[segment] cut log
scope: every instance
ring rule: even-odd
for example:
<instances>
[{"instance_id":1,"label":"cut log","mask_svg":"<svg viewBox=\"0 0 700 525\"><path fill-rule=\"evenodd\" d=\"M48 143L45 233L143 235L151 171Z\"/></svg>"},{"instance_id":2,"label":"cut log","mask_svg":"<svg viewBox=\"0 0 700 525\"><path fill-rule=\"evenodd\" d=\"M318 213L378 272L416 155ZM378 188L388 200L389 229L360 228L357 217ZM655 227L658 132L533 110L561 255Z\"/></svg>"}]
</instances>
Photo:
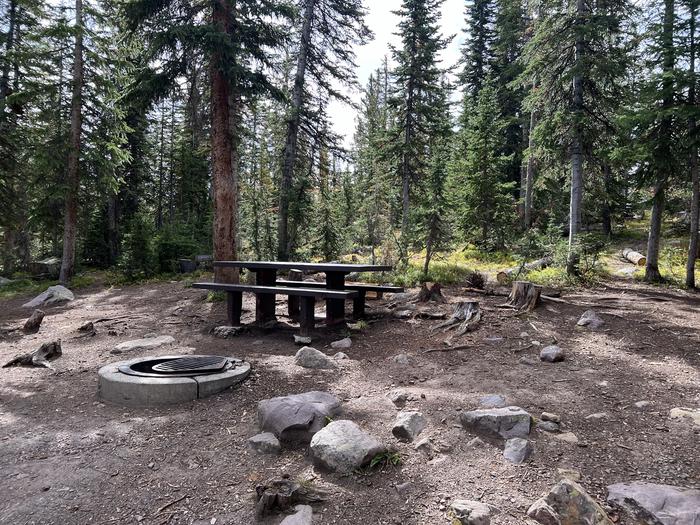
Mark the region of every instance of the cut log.
<instances>
[{"instance_id":1,"label":"cut log","mask_svg":"<svg viewBox=\"0 0 700 525\"><path fill-rule=\"evenodd\" d=\"M519 311L533 311L540 303L540 299L542 287L531 283L527 281L515 281L512 286L512 289L507 301L504 306L511 307Z\"/></svg>"},{"instance_id":2,"label":"cut log","mask_svg":"<svg viewBox=\"0 0 700 525\"><path fill-rule=\"evenodd\" d=\"M642 254L629 248L625 248L622 252L623 258L632 263L639 266L645 266L647 261L646 257Z\"/></svg>"},{"instance_id":3,"label":"cut log","mask_svg":"<svg viewBox=\"0 0 700 525\"><path fill-rule=\"evenodd\" d=\"M256 487L256 492L258 500L256 506L256 512L258 519L275 512L287 510L297 504L308 504L322 501L327 498L327 494L323 491L313 486L309 483L300 483L287 477L283 477L279 479L271 479Z\"/></svg>"},{"instance_id":4,"label":"cut log","mask_svg":"<svg viewBox=\"0 0 700 525\"><path fill-rule=\"evenodd\" d=\"M54 368L49 362L56 359L62 355L61 340L56 341L42 344L39 349L38 349L33 352L19 355L15 357L3 366L3 368L14 366L31 366L44 367L52 369Z\"/></svg>"},{"instance_id":5,"label":"cut log","mask_svg":"<svg viewBox=\"0 0 700 525\"><path fill-rule=\"evenodd\" d=\"M434 330L442 329L446 332L453 329L457 329L454 336L459 336L477 329L482 317L478 301L466 301L457 304L449 319L444 322L437 325Z\"/></svg>"},{"instance_id":6,"label":"cut log","mask_svg":"<svg viewBox=\"0 0 700 525\"><path fill-rule=\"evenodd\" d=\"M37 308L32 314L25 323L22 330L26 333L36 333L39 329L45 315L43 311Z\"/></svg>"},{"instance_id":7,"label":"cut log","mask_svg":"<svg viewBox=\"0 0 700 525\"><path fill-rule=\"evenodd\" d=\"M418 302L425 302L434 301L444 303L446 301L441 291L441 287L440 283L434 282L424 282L421 287L416 300Z\"/></svg>"},{"instance_id":8,"label":"cut log","mask_svg":"<svg viewBox=\"0 0 700 525\"><path fill-rule=\"evenodd\" d=\"M540 259L512 268L499 271L497 275L497 280L499 284L504 285L508 283L511 279L516 278L522 273L525 273L529 271L541 269L546 267L552 264L553 260L552 256L547 256Z\"/></svg>"}]
</instances>

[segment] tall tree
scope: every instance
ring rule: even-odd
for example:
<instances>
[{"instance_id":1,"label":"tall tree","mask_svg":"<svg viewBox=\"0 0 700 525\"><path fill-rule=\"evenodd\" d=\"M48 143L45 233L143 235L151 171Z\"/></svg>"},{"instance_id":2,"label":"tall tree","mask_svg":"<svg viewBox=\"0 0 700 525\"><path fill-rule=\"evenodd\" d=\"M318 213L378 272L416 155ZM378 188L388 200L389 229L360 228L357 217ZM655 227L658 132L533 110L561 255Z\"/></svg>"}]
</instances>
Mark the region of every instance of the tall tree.
<instances>
[{"instance_id":1,"label":"tall tree","mask_svg":"<svg viewBox=\"0 0 700 525\"><path fill-rule=\"evenodd\" d=\"M688 121L689 153L689 167L691 183L690 224L689 240L685 282L686 286L691 289L696 287L695 272L696 260L698 256L698 241L700 226L700 169L698 161L697 128L696 116L697 106L697 77L696 73L697 45L696 40L698 1L694 0L688 0L687 5L689 18L688 23L688 53L689 57L688 64L688 98L687 102L691 112Z\"/></svg>"},{"instance_id":2,"label":"tall tree","mask_svg":"<svg viewBox=\"0 0 700 525\"><path fill-rule=\"evenodd\" d=\"M494 21L495 17L494 0L471 0L467 2L465 17L466 21L465 33L466 37L461 53L461 61L464 66L459 79L463 88L466 101L475 101L483 84L493 65L494 45L495 36L494 31ZM503 15L503 9L498 14Z\"/></svg>"}]
</instances>

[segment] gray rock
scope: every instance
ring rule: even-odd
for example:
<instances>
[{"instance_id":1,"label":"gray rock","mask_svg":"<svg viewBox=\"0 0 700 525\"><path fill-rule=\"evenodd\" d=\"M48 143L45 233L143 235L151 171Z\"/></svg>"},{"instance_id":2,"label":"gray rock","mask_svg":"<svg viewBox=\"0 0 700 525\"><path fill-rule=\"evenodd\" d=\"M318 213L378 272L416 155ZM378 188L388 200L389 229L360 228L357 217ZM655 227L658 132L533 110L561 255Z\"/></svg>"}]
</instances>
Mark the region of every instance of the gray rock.
<instances>
[{"instance_id":1,"label":"gray rock","mask_svg":"<svg viewBox=\"0 0 700 525\"><path fill-rule=\"evenodd\" d=\"M604 321L600 318L594 310L586 310L582 315L577 323L577 326L584 326L593 329L597 329L604 325Z\"/></svg>"},{"instance_id":2,"label":"gray rock","mask_svg":"<svg viewBox=\"0 0 700 525\"><path fill-rule=\"evenodd\" d=\"M579 470L567 468L558 468L557 473L558 479L567 479L575 482L579 482L582 478L582 474Z\"/></svg>"},{"instance_id":3,"label":"gray rock","mask_svg":"<svg viewBox=\"0 0 700 525\"><path fill-rule=\"evenodd\" d=\"M558 414L546 412L541 413L541 418L544 422L545 421L553 422L558 424L561 423L561 418Z\"/></svg>"},{"instance_id":4,"label":"gray rock","mask_svg":"<svg viewBox=\"0 0 700 525\"><path fill-rule=\"evenodd\" d=\"M346 360L350 359L348 355L343 352L338 352L332 356L333 359L340 360Z\"/></svg>"},{"instance_id":5,"label":"gray rock","mask_svg":"<svg viewBox=\"0 0 700 525\"><path fill-rule=\"evenodd\" d=\"M295 514L285 517L279 525L312 525L312 520L313 516L312 507L308 505L296 505L295 508Z\"/></svg>"},{"instance_id":6,"label":"gray rock","mask_svg":"<svg viewBox=\"0 0 700 525\"><path fill-rule=\"evenodd\" d=\"M557 434L553 434L553 436L556 440L575 445L579 443L578 437L572 432L565 432Z\"/></svg>"},{"instance_id":7,"label":"gray rock","mask_svg":"<svg viewBox=\"0 0 700 525\"><path fill-rule=\"evenodd\" d=\"M622 510L635 520L634 524L655 525L700 525L700 490L637 481L628 483L620 483L608 486L608 502Z\"/></svg>"},{"instance_id":8,"label":"gray rock","mask_svg":"<svg viewBox=\"0 0 700 525\"><path fill-rule=\"evenodd\" d=\"M246 328L242 326L217 326L212 331L213 336L218 338L225 339L233 338L234 337L245 332Z\"/></svg>"},{"instance_id":9,"label":"gray rock","mask_svg":"<svg viewBox=\"0 0 700 525\"><path fill-rule=\"evenodd\" d=\"M577 483L568 479L563 479L554 486L548 494L534 503L527 512L528 516L545 525L583 524L590 525L613 525L612 521L608 518L605 512L595 500L587 494L585 490Z\"/></svg>"},{"instance_id":10,"label":"gray rock","mask_svg":"<svg viewBox=\"0 0 700 525\"><path fill-rule=\"evenodd\" d=\"M509 407L490 409L483 409L465 412L460 415L460 420L464 428L476 433L499 438L508 439L516 437L526 438L530 433L531 419L531 415L519 407L511 406Z\"/></svg>"},{"instance_id":11,"label":"gray rock","mask_svg":"<svg viewBox=\"0 0 700 525\"><path fill-rule=\"evenodd\" d=\"M423 453L431 458L436 450L434 445L431 439L426 437L422 439L415 443L414 449Z\"/></svg>"},{"instance_id":12,"label":"gray rock","mask_svg":"<svg viewBox=\"0 0 700 525\"><path fill-rule=\"evenodd\" d=\"M490 525L490 520L492 511L490 506L481 502L468 500L456 499L451 503L450 508L455 519L462 525Z\"/></svg>"},{"instance_id":13,"label":"gray rock","mask_svg":"<svg viewBox=\"0 0 700 525\"><path fill-rule=\"evenodd\" d=\"M295 442L308 443L314 434L321 430L329 418L337 414L340 409L340 400L335 396L326 392L313 391L300 394L286 396L263 400L258 403L258 420L261 431L271 432L283 442Z\"/></svg>"},{"instance_id":14,"label":"gray rock","mask_svg":"<svg viewBox=\"0 0 700 525\"><path fill-rule=\"evenodd\" d=\"M540 360L551 363L563 361L565 357L564 351L557 345L550 345L543 348L540 352Z\"/></svg>"},{"instance_id":15,"label":"gray rock","mask_svg":"<svg viewBox=\"0 0 700 525\"><path fill-rule=\"evenodd\" d=\"M669 415L671 419L675 419L683 423L687 423L691 429L695 426L700 426L700 409L685 408L681 407L677 407L670 410Z\"/></svg>"},{"instance_id":16,"label":"gray rock","mask_svg":"<svg viewBox=\"0 0 700 525\"><path fill-rule=\"evenodd\" d=\"M397 414L397 416L392 429L392 434L398 439L404 441L412 441L424 430L427 425L427 420L420 412L412 411L405 411Z\"/></svg>"},{"instance_id":17,"label":"gray rock","mask_svg":"<svg viewBox=\"0 0 700 525\"><path fill-rule=\"evenodd\" d=\"M367 464L377 455L386 451L386 447L376 438L362 431L358 425L348 420L340 420L332 422L315 434L311 440L310 449L314 462L318 465L333 471L341 473L349 473Z\"/></svg>"},{"instance_id":18,"label":"gray rock","mask_svg":"<svg viewBox=\"0 0 700 525\"><path fill-rule=\"evenodd\" d=\"M479 401L479 406L483 408L501 408L507 406L506 398L499 394L492 394L481 397Z\"/></svg>"},{"instance_id":19,"label":"gray rock","mask_svg":"<svg viewBox=\"0 0 700 525\"><path fill-rule=\"evenodd\" d=\"M395 390L388 393L387 396L391 401L397 408L402 408L405 406L408 399L408 395L406 392Z\"/></svg>"},{"instance_id":20,"label":"gray rock","mask_svg":"<svg viewBox=\"0 0 700 525\"><path fill-rule=\"evenodd\" d=\"M540 421L536 424L536 428L545 432L554 433L558 433L560 430L560 425L551 421Z\"/></svg>"},{"instance_id":21,"label":"gray rock","mask_svg":"<svg viewBox=\"0 0 700 525\"><path fill-rule=\"evenodd\" d=\"M606 412L596 412L598 413L593 413L586 416L585 415L585 419L590 420L604 420L609 418L609 414Z\"/></svg>"},{"instance_id":22,"label":"gray rock","mask_svg":"<svg viewBox=\"0 0 700 525\"><path fill-rule=\"evenodd\" d=\"M399 354L391 358L393 362L403 365L409 365L410 363L410 359L408 355L404 354Z\"/></svg>"},{"instance_id":23,"label":"gray rock","mask_svg":"<svg viewBox=\"0 0 700 525\"><path fill-rule=\"evenodd\" d=\"M311 344L312 340L312 338L308 336L303 336L296 334L294 334L294 343L300 345L307 345Z\"/></svg>"},{"instance_id":24,"label":"gray rock","mask_svg":"<svg viewBox=\"0 0 700 525\"><path fill-rule=\"evenodd\" d=\"M404 495L410 490L412 486L412 482L403 482L405 483L397 484L395 487L397 491L400 495Z\"/></svg>"},{"instance_id":25,"label":"gray rock","mask_svg":"<svg viewBox=\"0 0 700 525\"><path fill-rule=\"evenodd\" d=\"M259 454L278 454L281 449L280 442L274 434L270 432L266 432L255 435L249 438L247 443L249 448Z\"/></svg>"},{"instance_id":26,"label":"gray rock","mask_svg":"<svg viewBox=\"0 0 700 525\"><path fill-rule=\"evenodd\" d=\"M642 401L635 402L634 405L637 408L641 409L649 407L652 403L650 401L644 400L640 400Z\"/></svg>"},{"instance_id":27,"label":"gray rock","mask_svg":"<svg viewBox=\"0 0 700 525\"><path fill-rule=\"evenodd\" d=\"M305 368L318 369L334 369L338 366L334 360L328 356L316 349L308 346L304 346L295 354L295 362L296 364Z\"/></svg>"},{"instance_id":28,"label":"gray rock","mask_svg":"<svg viewBox=\"0 0 700 525\"><path fill-rule=\"evenodd\" d=\"M50 287L46 290L30 301L22 305L25 308L36 308L42 306L47 306L54 305L74 300L74 294L67 288L61 285L56 285Z\"/></svg>"},{"instance_id":29,"label":"gray rock","mask_svg":"<svg viewBox=\"0 0 700 525\"><path fill-rule=\"evenodd\" d=\"M352 342L351 338L347 337L346 338L340 339L341 340L331 342L330 346L334 349L347 349L351 347L352 346Z\"/></svg>"},{"instance_id":30,"label":"gray rock","mask_svg":"<svg viewBox=\"0 0 700 525\"><path fill-rule=\"evenodd\" d=\"M521 464L529 458L533 450L531 444L527 439L519 438L511 438L506 441L505 447L503 453L504 458L510 462L516 464Z\"/></svg>"},{"instance_id":31,"label":"gray rock","mask_svg":"<svg viewBox=\"0 0 700 525\"><path fill-rule=\"evenodd\" d=\"M478 437L476 437L467 442L467 447L474 448L481 448L485 446L486 444L483 440Z\"/></svg>"},{"instance_id":32,"label":"gray rock","mask_svg":"<svg viewBox=\"0 0 700 525\"><path fill-rule=\"evenodd\" d=\"M114 353L118 353L129 352L138 350L153 349L165 345L174 343L176 341L172 336L166 335L164 336L158 336L126 341L116 345Z\"/></svg>"}]
</instances>

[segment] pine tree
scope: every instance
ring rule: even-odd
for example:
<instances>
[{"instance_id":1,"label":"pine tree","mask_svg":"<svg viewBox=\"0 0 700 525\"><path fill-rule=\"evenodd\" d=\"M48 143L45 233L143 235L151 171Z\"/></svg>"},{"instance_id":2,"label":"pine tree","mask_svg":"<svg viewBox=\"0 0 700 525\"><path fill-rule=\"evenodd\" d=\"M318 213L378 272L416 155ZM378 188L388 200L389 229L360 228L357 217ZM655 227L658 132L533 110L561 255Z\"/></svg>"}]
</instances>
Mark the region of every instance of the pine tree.
<instances>
[{"instance_id":1,"label":"pine tree","mask_svg":"<svg viewBox=\"0 0 700 525\"><path fill-rule=\"evenodd\" d=\"M461 62L464 66L459 79L463 89L466 109L470 101L476 101L483 83L491 71L494 59L494 23L495 17L494 0L472 0L467 3L465 18L466 26L465 30L466 38L462 50ZM501 9L499 16L505 13ZM505 37L502 33L498 36Z\"/></svg>"}]
</instances>

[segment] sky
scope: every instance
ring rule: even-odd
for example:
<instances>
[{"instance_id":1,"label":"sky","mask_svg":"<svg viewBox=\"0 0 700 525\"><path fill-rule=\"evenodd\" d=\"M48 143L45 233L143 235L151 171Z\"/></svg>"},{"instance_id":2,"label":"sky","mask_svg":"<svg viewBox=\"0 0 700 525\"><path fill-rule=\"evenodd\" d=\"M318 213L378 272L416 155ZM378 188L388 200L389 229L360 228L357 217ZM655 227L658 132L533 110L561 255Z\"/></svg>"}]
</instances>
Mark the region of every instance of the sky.
<instances>
[{"instance_id":1,"label":"sky","mask_svg":"<svg viewBox=\"0 0 700 525\"><path fill-rule=\"evenodd\" d=\"M371 73L381 66L384 56L388 55L391 63L391 55L389 44L400 45L400 39L395 34L399 18L391 12L400 8L402 0L365 0L365 5L368 10L366 20L367 24L374 34L375 38L368 44L364 46L359 46L355 49L357 66L356 73L361 86L365 86ZM442 66L452 67L459 59L459 51L463 38L465 0L446 0L442 6L441 31L444 36L456 35L449 45L442 53ZM345 147L351 146L355 125L355 111L347 105L339 102L333 102L328 106L335 131L345 137ZM352 99L359 103L361 93L352 93Z\"/></svg>"}]
</instances>

